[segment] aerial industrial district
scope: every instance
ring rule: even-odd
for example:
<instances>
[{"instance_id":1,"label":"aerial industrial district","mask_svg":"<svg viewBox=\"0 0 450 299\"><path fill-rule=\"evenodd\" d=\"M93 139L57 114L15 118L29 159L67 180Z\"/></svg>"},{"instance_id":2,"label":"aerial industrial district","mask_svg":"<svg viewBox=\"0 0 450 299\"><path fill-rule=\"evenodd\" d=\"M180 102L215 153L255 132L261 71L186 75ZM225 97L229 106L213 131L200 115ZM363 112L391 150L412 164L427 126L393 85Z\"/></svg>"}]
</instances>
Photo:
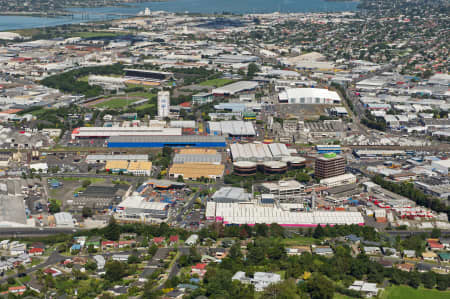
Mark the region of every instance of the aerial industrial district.
<instances>
[{"instance_id":1,"label":"aerial industrial district","mask_svg":"<svg viewBox=\"0 0 450 299\"><path fill-rule=\"evenodd\" d=\"M3 296L37 298L353 298L378 296L382 298L447 298L450 266L449 181L450 99L448 9L417 5L410 9L367 10L363 13L227 15L189 15L146 11L145 16L108 22L71 25L34 31L3 32L0 53L0 238L0 289Z\"/></svg>"}]
</instances>

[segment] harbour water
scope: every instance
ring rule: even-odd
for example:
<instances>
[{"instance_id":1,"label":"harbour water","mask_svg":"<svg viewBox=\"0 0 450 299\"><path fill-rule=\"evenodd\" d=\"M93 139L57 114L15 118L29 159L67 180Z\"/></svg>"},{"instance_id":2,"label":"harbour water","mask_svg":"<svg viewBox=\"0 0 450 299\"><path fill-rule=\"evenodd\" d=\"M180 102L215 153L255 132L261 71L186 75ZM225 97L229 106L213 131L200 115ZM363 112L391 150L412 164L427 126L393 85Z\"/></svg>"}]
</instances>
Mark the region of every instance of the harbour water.
<instances>
[{"instance_id":1,"label":"harbour water","mask_svg":"<svg viewBox=\"0 0 450 299\"><path fill-rule=\"evenodd\" d=\"M131 15L135 15L147 7L152 11L158 11L202 13L220 13L224 12L235 13L252 13L291 12L323 12L352 11L356 10L357 2L344 2L336 1L328 2L324 0L170 0L161 2L148 2L129 4L123 6L117 7L77 8L70 9L74 16L66 17L49 18L43 17L13 16L0 16L0 31L29 28L43 27L60 25L92 21L115 19Z\"/></svg>"}]
</instances>

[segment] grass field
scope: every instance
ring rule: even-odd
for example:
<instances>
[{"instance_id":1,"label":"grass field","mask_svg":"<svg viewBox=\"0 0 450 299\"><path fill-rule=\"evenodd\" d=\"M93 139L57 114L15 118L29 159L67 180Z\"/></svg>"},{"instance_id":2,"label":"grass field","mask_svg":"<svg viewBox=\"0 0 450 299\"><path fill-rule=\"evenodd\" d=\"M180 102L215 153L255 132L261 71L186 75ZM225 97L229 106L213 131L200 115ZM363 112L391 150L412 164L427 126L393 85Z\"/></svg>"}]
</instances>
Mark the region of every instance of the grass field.
<instances>
[{"instance_id":1,"label":"grass field","mask_svg":"<svg viewBox=\"0 0 450 299\"><path fill-rule=\"evenodd\" d=\"M438 299L446 299L450 298L450 291L439 291L434 289L432 290L421 288L415 289L411 287L405 286L392 286L385 289L385 291L381 294L380 298L383 299L425 299L429 298Z\"/></svg>"},{"instance_id":2,"label":"grass field","mask_svg":"<svg viewBox=\"0 0 450 299\"><path fill-rule=\"evenodd\" d=\"M282 240L282 244L286 246L298 246L315 244L315 243L317 240L313 238L307 237L294 237L296 238L284 239Z\"/></svg>"},{"instance_id":3,"label":"grass field","mask_svg":"<svg viewBox=\"0 0 450 299\"><path fill-rule=\"evenodd\" d=\"M142 105L136 107L136 110L141 111L139 110L144 110L148 108L154 107L156 105L153 103L146 103Z\"/></svg>"},{"instance_id":4,"label":"grass field","mask_svg":"<svg viewBox=\"0 0 450 299\"><path fill-rule=\"evenodd\" d=\"M72 34L73 37L90 38L109 37L115 37L120 36L125 34L110 32L97 32L93 31L95 32L76 32Z\"/></svg>"},{"instance_id":5,"label":"grass field","mask_svg":"<svg viewBox=\"0 0 450 299\"><path fill-rule=\"evenodd\" d=\"M134 102L138 100L136 99L117 98L113 98L113 99L102 102L95 105L93 106L97 108L102 108L119 109L125 107Z\"/></svg>"},{"instance_id":6,"label":"grass field","mask_svg":"<svg viewBox=\"0 0 450 299\"><path fill-rule=\"evenodd\" d=\"M233 80L229 79L223 79L217 78L219 79L214 79L201 82L199 85L206 86L212 86L221 87L228 84L233 82Z\"/></svg>"}]
</instances>

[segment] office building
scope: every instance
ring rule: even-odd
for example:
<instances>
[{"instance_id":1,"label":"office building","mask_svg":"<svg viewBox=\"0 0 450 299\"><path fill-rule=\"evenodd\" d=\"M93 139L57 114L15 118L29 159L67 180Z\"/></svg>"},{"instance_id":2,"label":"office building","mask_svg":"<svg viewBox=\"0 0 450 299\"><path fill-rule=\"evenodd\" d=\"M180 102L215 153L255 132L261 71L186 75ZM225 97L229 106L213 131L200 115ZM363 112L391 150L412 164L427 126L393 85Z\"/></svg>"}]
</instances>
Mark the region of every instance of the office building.
<instances>
[{"instance_id":1,"label":"office building","mask_svg":"<svg viewBox=\"0 0 450 299\"><path fill-rule=\"evenodd\" d=\"M334 153L329 153L317 158L315 164L315 178L322 179L339 176L345 174L345 159L341 156L337 155Z\"/></svg>"},{"instance_id":2,"label":"office building","mask_svg":"<svg viewBox=\"0 0 450 299\"><path fill-rule=\"evenodd\" d=\"M168 91L161 91L159 92L158 93L158 117L162 119L165 118L169 116L170 106L170 92Z\"/></svg>"}]
</instances>

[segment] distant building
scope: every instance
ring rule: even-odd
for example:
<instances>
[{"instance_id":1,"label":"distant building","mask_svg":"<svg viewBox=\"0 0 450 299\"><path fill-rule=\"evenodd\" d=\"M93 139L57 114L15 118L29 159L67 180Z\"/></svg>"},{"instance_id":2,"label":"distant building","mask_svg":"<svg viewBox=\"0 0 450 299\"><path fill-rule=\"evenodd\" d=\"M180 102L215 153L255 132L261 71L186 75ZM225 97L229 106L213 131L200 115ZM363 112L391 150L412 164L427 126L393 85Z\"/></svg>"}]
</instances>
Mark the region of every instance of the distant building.
<instances>
[{"instance_id":1,"label":"distant building","mask_svg":"<svg viewBox=\"0 0 450 299\"><path fill-rule=\"evenodd\" d=\"M450 159L446 159L448 160L444 160L432 161L431 165L433 168L433 169L442 174L447 175L449 174L450 164Z\"/></svg>"},{"instance_id":2,"label":"distant building","mask_svg":"<svg viewBox=\"0 0 450 299\"><path fill-rule=\"evenodd\" d=\"M158 117L162 119L163 119L169 116L170 108L170 92L168 91L162 91L158 92L158 100L157 98L158 106Z\"/></svg>"},{"instance_id":3,"label":"distant building","mask_svg":"<svg viewBox=\"0 0 450 299\"><path fill-rule=\"evenodd\" d=\"M241 271L238 271L232 278L232 280L237 280L242 283L245 284L253 284L255 288L255 291L260 292L262 291L270 285L273 284L277 284L275 283L281 282L281 277L280 275L275 273L261 272L255 272L252 279L246 276L245 272Z\"/></svg>"},{"instance_id":4,"label":"distant building","mask_svg":"<svg viewBox=\"0 0 450 299\"><path fill-rule=\"evenodd\" d=\"M201 105L204 104L209 103L213 101L213 94L209 92L201 92L203 93L199 93L192 96L192 100L193 104Z\"/></svg>"},{"instance_id":5,"label":"distant building","mask_svg":"<svg viewBox=\"0 0 450 299\"><path fill-rule=\"evenodd\" d=\"M337 92L325 89L313 88L289 88L279 93L278 97L280 103L297 104L337 104L341 103L341 99Z\"/></svg>"},{"instance_id":6,"label":"distant building","mask_svg":"<svg viewBox=\"0 0 450 299\"><path fill-rule=\"evenodd\" d=\"M333 153L329 153L331 154L326 154L322 157L317 157L315 164L315 177L319 179L323 179L327 178L334 177L345 174L345 159L342 157Z\"/></svg>"}]
</instances>

